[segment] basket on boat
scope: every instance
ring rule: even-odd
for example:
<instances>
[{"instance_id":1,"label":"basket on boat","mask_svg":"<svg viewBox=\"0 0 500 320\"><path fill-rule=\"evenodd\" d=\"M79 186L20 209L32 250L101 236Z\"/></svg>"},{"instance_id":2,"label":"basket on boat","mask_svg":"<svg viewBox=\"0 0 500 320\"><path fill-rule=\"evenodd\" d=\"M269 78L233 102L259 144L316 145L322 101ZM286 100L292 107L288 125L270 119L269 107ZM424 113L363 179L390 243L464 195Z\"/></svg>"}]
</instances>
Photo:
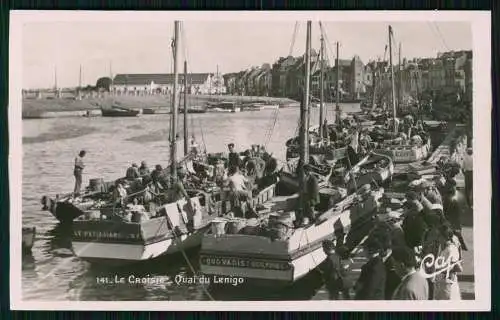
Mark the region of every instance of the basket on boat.
<instances>
[{"instance_id":1,"label":"basket on boat","mask_svg":"<svg viewBox=\"0 0 500 320\"><path fill-rule=\"evenodd\" d=\"M294 227L293 222L295 220L295 216L294 212L279 212L279 215L274 215L270 216L269 221L269 229L270 235L273 240L283 240L289 237Z\"/></svg>"},{"instance_id":2,"label":"basket on boat","mask_svg":"<svg viewBox=\"0 0 500 320\"><path fill-rule=\"evenodd\" d=\"M230 234L236 234L240 232L246 225L246 220L244 219L231 219L227 224L227 233Z\"/></svg>"},{"instance_id":3,"label":"basket on boat","mask_svg":"<svg viewBox=\"0 0 500 320\"><path fill-rule=\"evenodd\" d=\"M96 192L106 192L106 185L103 178L93 178L89 180L89 187L91 191Z\"/></svg>"},{"instance_id":4,"label":"basket on boat","mask_svg":"<svg viewBox=\"0 0 500 320\"><path fill-rule=\"evenodd\" d=\"M211 229L213 234L216 235L221 235L225 234L225 228L227 221L228 220L222 219L214 219L211 224Z\"/></svg>"}]
</instances>

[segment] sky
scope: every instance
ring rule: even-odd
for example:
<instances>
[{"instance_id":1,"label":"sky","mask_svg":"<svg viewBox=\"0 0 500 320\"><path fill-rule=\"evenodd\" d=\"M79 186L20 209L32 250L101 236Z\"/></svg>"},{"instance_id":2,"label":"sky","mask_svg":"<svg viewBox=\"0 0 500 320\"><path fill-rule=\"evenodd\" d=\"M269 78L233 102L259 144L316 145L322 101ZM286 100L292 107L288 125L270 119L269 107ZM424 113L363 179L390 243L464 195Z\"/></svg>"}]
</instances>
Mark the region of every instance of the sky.
<instances>
[{"instance_id":1,"label":"sky","mask_svg":"<svg viewBox=\"0 0 500 320\"><path fill-rule=\"evenodd\" d=\"M53 87L56 72L58 87L78 86L80 64L82 68L82 85L94 84L99 77L120 73L172 73L172 51L170 46L173 35L173 21L107 21L96 22L86 21L42 21L44 22L24 22L22 33L23 88L46 88ZM187 58L189 72L216 72L218 66L220 73L237 72L251 67L274 62L280 57L289 55L296 22L291 20L269 21L226 21L187 21L182 25L181 40L186 39L180 49L181 62ZM469 50L473 47L471 26L469 22L433 21L421 21L401 22L390 22L394 31L394 41L402 45L402 57L435 57L437 53L452 50ZM340 59L346 59L358 55L364 63L384 56L384 48L388 41L388 22L377 21L369 22L355 22L321 21L327 37L326 52L328 59L334 60L335 42L340 41ZM292 55L297 56L304 54L306 21L298 23ZM318 50L320 41L320 28L317 22L312 23L312 47Z\"/></svg>"}]
</instances>

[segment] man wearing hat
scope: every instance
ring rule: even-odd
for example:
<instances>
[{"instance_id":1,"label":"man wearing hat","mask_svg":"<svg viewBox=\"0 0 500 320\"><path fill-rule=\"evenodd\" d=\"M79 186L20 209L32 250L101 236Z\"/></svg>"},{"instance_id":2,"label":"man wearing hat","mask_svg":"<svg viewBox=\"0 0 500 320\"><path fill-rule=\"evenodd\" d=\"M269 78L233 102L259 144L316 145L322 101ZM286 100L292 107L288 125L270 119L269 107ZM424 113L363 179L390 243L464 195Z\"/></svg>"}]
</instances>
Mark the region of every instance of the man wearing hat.
<instances>
[{"instance_id":1,"label":"man wearing hat","mask_svg":"<svg viewBox=\"0 0 500 320\"><path fill-rule=\"evenodd\" d=\"M405 213L405 217L402 224L402 228L405 234L405 238L407 245L411 248L417 248L421 246L422 242L423 236L427 229L427 226L424 219L423 212L424 208L422 204L418 199L418 195L413 191L409 191L406 196L407 201L406 205L407 209Z\"/></svg>"},{"instance_id":2,"label":"man wearing hat","mask_svg":"<svg viewBox=\"0 0 500 320\"><path fill-rule=\"evenodd\" d=\"M443 206L443 211L445 217L452 226L455 232L455 234L459 240L463 250L467 251L467 247L461 233L461 219L463 212L463 207L459 201L458 194L456 190L456 184L455 180L448 180L445 185L444 189Z\"/></svg>"},{"instance_id":3,"label":"man wearing hat","mask_svg":"<svg viewBox=\"0 0 500 320\"><path fill-rule=\"evenodd\" d=\"M238 153L234 151L234 143L229 143L228 146L229 153L228 156L228 163L227 167L230 168L235 167L235 166L239 167L241 163L240 162L240 158Z\"/></svg>"},{"instance_id":4,"label":"man wearing hat","mask_svg":"<svg viewBox=\"0 0 500 320\"><path fill-rule=\"evenodd\" d=\"M129 180L134 180L140 177L139 171L138 169L138 165L135 163L134 163L127 169L126 174L126 179Z\"/></svg>"},{"instance_id":5,"label":"man wearing hat","mask_svg":"<svg viewBox=\"0 0 500 320\"><path fill-rule=\"evenodd\" d=\"M142 177L146 176L150 174L150 171L147 165L146 161L142 161L141 164L141 166L139 168L139 175Z\"/></svg>"},{"instance_id":6,"label":"man wearing hat","mask_svg":"<svg viewBox=\"0 0 500 320\"><path fill-rule=\"evenodd\" d=\"M464 155L462 163L462 170L464 175L465 183L465 189L466 199L469 206L470 207L472 207L473 201L473 191L472 193L473 187L473 153L472 148L467 148L466 154Z\"/></svg>"}]
</instances>

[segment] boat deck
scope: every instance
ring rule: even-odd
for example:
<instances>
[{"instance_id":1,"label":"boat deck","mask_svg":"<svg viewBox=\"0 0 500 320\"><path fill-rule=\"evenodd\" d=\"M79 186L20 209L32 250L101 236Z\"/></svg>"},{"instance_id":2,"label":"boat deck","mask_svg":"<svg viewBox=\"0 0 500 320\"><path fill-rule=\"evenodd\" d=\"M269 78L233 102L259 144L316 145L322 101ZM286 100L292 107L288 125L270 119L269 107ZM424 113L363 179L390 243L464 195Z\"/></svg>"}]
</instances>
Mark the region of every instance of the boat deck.
<instances>
[{"instance_id":1,"label":"boat deck","mask_svg":"<svg viewBox=\"0 0 500 320\"><path fill-rule=\"evenodd\" d=\"M456 140L458 138L456 134L460 126L456 126L451 124L448 129L446 136L442 142L434 151L426 161L431 165L435 165L439 159L443 156L450 157L452 152L451 146ZM394 175L401 175L406 174L412 170L412 166L416 166L422 162L417 160L417 162L396 164L394 166Z\"/></svg>"}]
</instances>

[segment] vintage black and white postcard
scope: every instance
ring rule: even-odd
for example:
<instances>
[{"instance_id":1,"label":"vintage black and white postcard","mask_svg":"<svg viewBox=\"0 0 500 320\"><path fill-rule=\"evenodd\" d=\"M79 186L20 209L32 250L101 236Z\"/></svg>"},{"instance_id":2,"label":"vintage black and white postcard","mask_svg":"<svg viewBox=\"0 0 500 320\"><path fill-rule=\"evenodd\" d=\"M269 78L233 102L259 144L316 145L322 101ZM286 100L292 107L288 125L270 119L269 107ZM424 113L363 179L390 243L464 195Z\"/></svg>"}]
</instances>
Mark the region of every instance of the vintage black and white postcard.
<instances>
[{"instance_id":1,"label":"vintage black and white postcard","mask_svg":"<svg viewBox=\"0 0 500 320\"><path fill-rule=\"evenodd\" d=\"M490 13L461 11L363 12L158 12L12 11L10 22L10 99L9 104L10 154L11 308L18 309L79 310L323 310L327 311L426 310L480 311L490 309L490 224L491 204L490 141L491 84L490 73Z\"/></svg>"}]
</instances>

